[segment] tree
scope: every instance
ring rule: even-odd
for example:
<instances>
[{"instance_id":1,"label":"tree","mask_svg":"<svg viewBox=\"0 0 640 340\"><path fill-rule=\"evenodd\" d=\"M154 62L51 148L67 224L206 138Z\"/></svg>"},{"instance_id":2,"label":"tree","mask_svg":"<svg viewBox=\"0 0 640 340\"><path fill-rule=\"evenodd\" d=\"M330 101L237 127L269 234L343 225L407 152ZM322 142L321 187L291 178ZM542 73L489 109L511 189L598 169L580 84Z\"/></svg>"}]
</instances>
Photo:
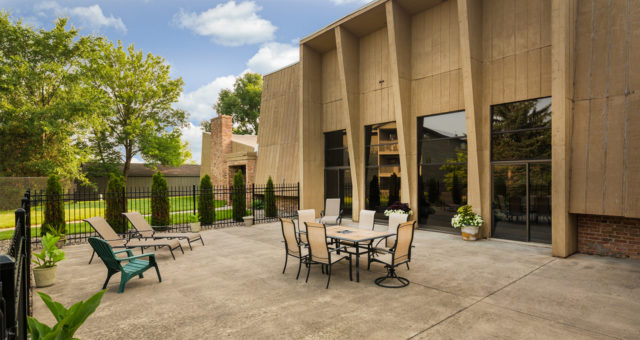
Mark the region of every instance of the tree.
<instances>
[{"instance_id":1,"label":"tree","mask_svg":"<svg viewBox=\"0 0 640 340\"><path fill-rule=\"evenodd\" d=\"M241 170L238 170L234 177L233 184L233 194L232 198L233 218L236 221L241 222L246 214L246 199L245 180Z\"/></svg>"},{"instance_id":2,"label":"tree","mask_svg":"<svg viewBox=\"0 0 640 340\"><path fill-rule=\"evenodd\" d=\"M215 220L215 212L213 192L212 183L209 175L204 175L201 180L200 185L200 194L198 200L198 216L199 220L202 225L212 225Z\"/></svg>"},{"instance_id":3,"label":"tree","mask_svg":"<svg viewBox=\"0 0 640 340\"><path fill-rule=\"evenodd\" d=\"M170 67L163 58L149 53L145 55L131 44L125 49L119 41L117 45L103 39L98 40L83 68L91 76L88 81L92 88L100 94L102 106L98 111L99 122L94 124L92 146L96 156L94 160L99 163L113 162L115 158L124 164L122 172L126 181L133 157L139 154L147 164L158 164L180 166L190 155L181 139L181 128L187 124L187 115L184 111L172 108L182 91L183 83L182 78L172 79L169 74Z\"/></svg>"},{"instance_id":4,"label":"tree","mask_svg":"<svg viewBox=\"0 0 640 340\"><path fill-rule=\"evenodd\" d=\"M47 181L46 194L46 200L44 212L44 220L41 229L41 234L44 235L48 233L55 235L66 234L66 229L64 211L63 190L60 179L57 175L53 174L49 176Z\"/></svg>"},{"instance_id":5,"label":"tree","mask_svg":"<svg viewBox=\"0 0 640 340\"><path fill-rule=\"evenodd\" d=\"M166 226L170 224L170 205L168 193L168 185L166 180L160 172L156 172L152 178L152 189L151 208L152 212L151 225L156 226Z\"/></svg>"},{"instance_id":6,"label":"tree","mask_svg":"<svg viewBox=\"0 0 640 340\"><path fill-rule=\"evenodd\" d=\"M275 195L273 181L270 175L266 184L265 193L265 217L277 217L278 213L276 203L276 199Z\"/></svg>"},{"instance_id":7,"label":"tree","mask_svg":"<svg viewBox=\"0 0 640 340\"><path fill-rule=\"evenodd\" d=\"M380 192L378 180L378 177L374 175L369 185L369 194L368 209L372 210L376 210L380 205Z\"/></svg>"},{"instance_id":8,"label":"tree","mask_svg":"<svg viewBox=\"0 0 640 340\"><path fill-rule=\"evenodd\" d=\"M6 12L0 12L0 176L41 176L54 173L67 178L85 180L79 166L90 156L84 140L93 121L94 93L81 84L84 74L81 67L89 47L94 43L95 37L81 37L75 28L67 28L67 18L58 18L51 30L35 29L20 22L13 23Z\"/></svg>"},{"instance_id":9,"label":"tree","mask_svg":"<svg viewBox=\"0 0 640 340\"><path fill-rule=\"evenodd\" d=\"M118 233L126 233L128 226L122 213L126 212L126 204L127 204L125 192L125 179L121 176L112 174L107 184L105 218L106 220L113 229Z\"/></svg>"},{"instance_id":10,"label":"tree","mask_svg":"<svg viewBox=\"0 0 640 340\"><path fill-rule=\"evenodd\" d=\"M396 202L400 202L400 180L397 175L394 173L390 176L390 184L389 197L388 204L390 205Z\"/></svg>"},{"instance_id":11,"label":"tree","mask_svg":"<svg viewBox=\"0 0 640 340\"><path fill-rule=\"evenodd\" d=\"M262 75L255 73L246 73L235 80L233 91L225 88L219 93L218 102L212 106L218 114L233 116L232 119L234 126L234 133L239 134L258 134L258 129L261 99L262 93Z\"/></svg>"}]
</instances>

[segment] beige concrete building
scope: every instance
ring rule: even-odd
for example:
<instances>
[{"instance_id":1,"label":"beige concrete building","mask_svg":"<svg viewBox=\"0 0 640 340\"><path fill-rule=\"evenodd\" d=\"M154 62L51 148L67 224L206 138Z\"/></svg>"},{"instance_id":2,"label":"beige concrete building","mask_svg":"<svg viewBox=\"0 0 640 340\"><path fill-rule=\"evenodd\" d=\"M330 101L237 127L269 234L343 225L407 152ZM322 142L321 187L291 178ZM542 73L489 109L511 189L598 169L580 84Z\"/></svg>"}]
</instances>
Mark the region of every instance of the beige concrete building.
<instances>
[{"instance_id":1,"label":"beige concrete building","mask_svg":"<svg viewBox=\"0 0 640 340\"><path fill-rule=\"evenodd\" d=\"M260 136L261 152L268 148L269 157L260 157L256 178L262 180L267 176L301 183L301 207L322 210L325 197L342 197L344 207L357 219L359 209L374 209L381 213L396 199L409 204L421 227L448 230L450 218L461 204L469 203L485 219L484 236L530 242L551 243L554 256L567 256L577 251L617 256L640 257L640 158L633 154L640 146L640 68L635 61L640 59L640 0L618 1L596 0L378 0L300 40L300 63L265 76Z\"/></svg>"},{"instance_id":2,"label":"beige concrete building","mask_svg":"<svg viewBox=\"0 0 640 340\"><path fill-rule=\"evenodd\" d=\"M202 139L202 148L200 174L200 178L206 174L210 176L214 186L231 186L233 183L233 176L238 170L242 171L245 177L246 185L250 185L255 182L255 174L257 154L257 136L253 135L237 135L233 134L232 116L219 115L211 120L211 132L203 132Z\"/></svg>"}]
</instances>

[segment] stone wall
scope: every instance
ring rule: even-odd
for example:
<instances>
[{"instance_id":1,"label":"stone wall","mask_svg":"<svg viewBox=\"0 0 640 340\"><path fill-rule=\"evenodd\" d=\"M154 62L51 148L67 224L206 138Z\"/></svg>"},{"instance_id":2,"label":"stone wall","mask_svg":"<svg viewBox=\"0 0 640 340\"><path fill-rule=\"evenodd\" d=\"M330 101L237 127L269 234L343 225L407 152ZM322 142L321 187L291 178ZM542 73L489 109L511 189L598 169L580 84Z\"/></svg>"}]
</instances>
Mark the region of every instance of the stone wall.
<instances>
[{"instance_id":1,"label":"stone wall","mask_svg":"<svg viewBox=\"0 0 640 340\"><path fill-rule=\"evenodd\" d=\"M578 251L582 253L625 258L640 258L640 219L607 216L591 215L577 215L578 243Z\"/></svg>"}]
</instances>

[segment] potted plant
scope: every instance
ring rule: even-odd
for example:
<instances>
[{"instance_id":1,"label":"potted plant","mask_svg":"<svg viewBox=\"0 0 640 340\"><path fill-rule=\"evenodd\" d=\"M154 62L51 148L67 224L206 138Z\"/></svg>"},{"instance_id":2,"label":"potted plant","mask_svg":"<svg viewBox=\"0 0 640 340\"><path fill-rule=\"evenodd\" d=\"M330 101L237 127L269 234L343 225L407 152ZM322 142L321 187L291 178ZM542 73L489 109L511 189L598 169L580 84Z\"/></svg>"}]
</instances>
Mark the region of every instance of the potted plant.
<instances>
[{"instance_id":1,"label":"potted plant","mask_svg":"<svg viewBox=\"0 0 640 340\"><path fill-rule=\"evenodd\" d=\"M243 218L245 226L249 227L249 226L253 225L253 221L254 217L251 215L249 216L244 216Z\"/></svg>"},{"instance_id":2,"label":"potted plant","mask_svg":"<svg viewBox=\"0 0 640 340\"><path fill-rule=\"evenodd\" d=\"M190 228L192 233L196 233L200 232L201 228L201 222L194 222L190 224Z\"/></svg>"},{"instance_id":3,"label":"potted plant","mask_svg":"<svg viewBox=\"0 0 640 340\"><path fill-rule=\"evenodd\" d=\"M38 266L33 269L36 287L45 287L53 285L57 268L56 263L64 259L66 254L55 246L59 239L59 236L54 236L50 234L45 234L42 238L42 251L39 253L34 253L32 261Z\"/></svg>"},{"instance_id":4,"label":"potted plant","mask_svg":"<svg viewBox=\"0 0 640 340\"><path fill-rule=\"evenodd\" d=\"M463 239L468 241L472 241L477 239L479 234L479 229L484 223L483 219L477 214L472 211L472 207L469 205L464 205L457 209L457 213L451 220L451 225L456 228L461 228L461 231Z\"/></svg>"},{"instance_id":5,"label":"potted plant","mask_svg":"<svg viewBox=\"0 0 640 340\"><path fill-rule=\"evenodd\" d=\"M388 206L384 212L385 216L389 216L394 213L401 214L406 214L410 216L414 213L413 212L409 207L408 204L397 201L392 204Z\"/></svg>"}]
</instances>

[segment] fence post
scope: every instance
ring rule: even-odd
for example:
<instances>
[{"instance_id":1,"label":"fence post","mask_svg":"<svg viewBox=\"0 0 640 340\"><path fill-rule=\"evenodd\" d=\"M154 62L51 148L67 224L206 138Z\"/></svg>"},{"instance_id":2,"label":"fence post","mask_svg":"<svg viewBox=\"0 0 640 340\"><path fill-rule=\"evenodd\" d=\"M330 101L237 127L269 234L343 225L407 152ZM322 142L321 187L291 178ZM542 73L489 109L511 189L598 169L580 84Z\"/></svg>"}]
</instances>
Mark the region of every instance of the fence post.
<instances>
[{"instance_id":1,"label":"fence post","mask_svg":"<svg viewBox=\"0 0 640 340\"><path fill-rule=\"evenodd\" d=\"M297 185L297 210L300 210L300 182L298 182Z\"/></svg>"},{"instance_id":2,"label":"fence post","mask_svg":"<svg viewBox=\"0 0 640 340\"><path fill-rule=\"evenodd\" d=\"M255 183L252 183L252 192L251 197L252 215L254 220L254 224L256 219L255 208Z\"/></svg>"},{"instance_id":3,"label":"fence post","mask_svg":"<svg viewBox=\"0 0 640 340\"><path fill-rule=\"evenodd\" d=\"M196 208L196 185L193 185L193 214L196 215L197 215Z\"/></svg>"},{"instance_id":4,"label":"fence post","mask_svg":"<svg viewBox=\"0 0 640 340\"><path fill-rule=\"evenodd\" d=\"M127 212L126 190L126 184L125 182L125 186L123 186L121 194L122 194L122 210L123 212ZM127 232L128 227L128 223L125 216L121 214L121 217L125 232L125 233L129 234Z\"/></svg>"},{"instance_id":5,"label":"fence post","mask_svg":"<svg viewBox=\"0 0 640 340\"><path fill-rule=\"evenodd\" d=\"M24 229L24 242L26 262L29 264L25 266L25 273L28 290L28 294L26 302L26 310L28 315L32 315L33 297L33 293L31 289L30 290L31 284L31 256L32 252L31 245L32 241L31 234L31 193L29 188L25 193L25 195L22 199L22 205L25 212L23 221ZM26 324L26 318L25 321Z\"/></svg>"}]
</instances>

